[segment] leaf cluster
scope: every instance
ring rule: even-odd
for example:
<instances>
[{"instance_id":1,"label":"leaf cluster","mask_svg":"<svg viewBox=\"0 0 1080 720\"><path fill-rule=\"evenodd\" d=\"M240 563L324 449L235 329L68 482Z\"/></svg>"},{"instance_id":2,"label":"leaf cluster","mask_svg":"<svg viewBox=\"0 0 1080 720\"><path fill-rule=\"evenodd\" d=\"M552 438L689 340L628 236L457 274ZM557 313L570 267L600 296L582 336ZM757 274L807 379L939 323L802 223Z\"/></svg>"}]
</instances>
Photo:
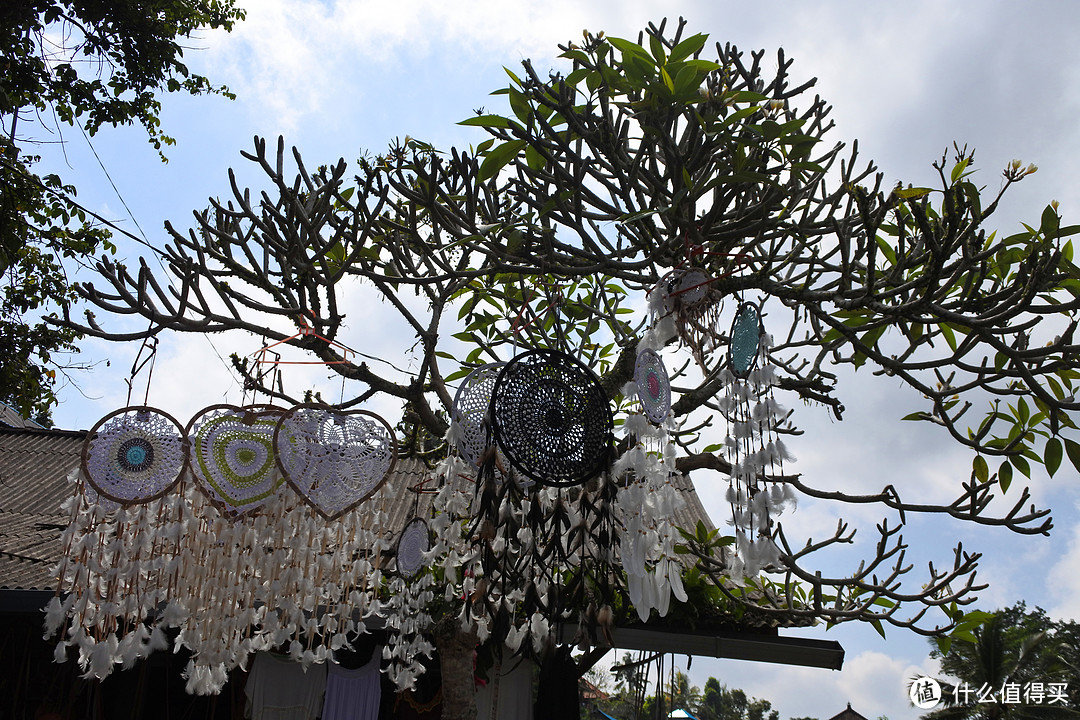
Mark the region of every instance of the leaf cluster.
<instances>
[{"instance_id":1,"label":"leaf cluster","mask_svg":"<svg viewBox=\"0 0 1080 720\"><path fill-rule=\"evenodd\" d=\"M48 420L57 372L71 368L57 358L75 351L79 332L47 325L39 317L47 308L73 300L69 274L83 259L103 250L114 251L109 232L76 202L76 189L55 175L39 176L35 169L41 158L28 150L41 139L33 137L32 129L56 124L50 131L61 136L60 125L78 126L92 136L103 126L141 124L152 146L159 151L175 141L160 130L160 92L229 93L199 74L191 73L183 61L183 43L204 28L230 29L244 14L231 0L176 0L149 5L131 0L103 1L12 0L0 6L0 131L0 190L0 329L6 366L0 377L0 397L26 416Z\"/></svg>"}]
</instances>

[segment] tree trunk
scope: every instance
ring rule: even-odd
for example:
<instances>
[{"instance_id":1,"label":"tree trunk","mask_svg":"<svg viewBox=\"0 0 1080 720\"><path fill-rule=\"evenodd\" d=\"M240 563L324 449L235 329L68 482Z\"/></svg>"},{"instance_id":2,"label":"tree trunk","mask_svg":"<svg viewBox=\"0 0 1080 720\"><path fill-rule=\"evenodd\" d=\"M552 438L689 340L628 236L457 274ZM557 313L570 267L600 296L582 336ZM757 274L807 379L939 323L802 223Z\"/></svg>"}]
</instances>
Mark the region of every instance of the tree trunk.
<instances>
[{"instance_id":1,"label":"tree trunk","mask_svg":"<svg viewBox=\"0 0 1080 720\"><path fill-rule=\"evenodd\" d=\"M462 631L460 623L456 616L445 616L434 627L434 639L439 656L443 691L442 714L443 720L476 720L477 716L474 679L474 655L477 639L474 633Z\"/></svg>"}]
</instances>

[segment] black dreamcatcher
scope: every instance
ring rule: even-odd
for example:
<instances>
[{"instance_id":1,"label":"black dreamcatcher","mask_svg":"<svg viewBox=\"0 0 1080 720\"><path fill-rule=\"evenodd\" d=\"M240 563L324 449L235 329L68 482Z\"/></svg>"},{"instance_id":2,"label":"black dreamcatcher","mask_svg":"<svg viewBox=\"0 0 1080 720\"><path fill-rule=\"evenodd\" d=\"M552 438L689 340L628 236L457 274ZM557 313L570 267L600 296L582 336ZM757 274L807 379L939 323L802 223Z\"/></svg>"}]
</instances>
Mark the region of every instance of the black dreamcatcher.
<instances>
[{"instance_id":1,"label":"black dreamcatcher","mask_svg":"<svg viewBox=\"0 0 1080 720\"><path fill-rule=\"evenodd\" d=\"M520 354L504 366L496 379L492 392L491 422L494 441L512 465L525 476L543 484L559 487L581 484L600 473L609 463L613 429L613 420L609 402L597 378L587 366L569 355L555 350L537 349Z\"/></svg>"}]
</instances>

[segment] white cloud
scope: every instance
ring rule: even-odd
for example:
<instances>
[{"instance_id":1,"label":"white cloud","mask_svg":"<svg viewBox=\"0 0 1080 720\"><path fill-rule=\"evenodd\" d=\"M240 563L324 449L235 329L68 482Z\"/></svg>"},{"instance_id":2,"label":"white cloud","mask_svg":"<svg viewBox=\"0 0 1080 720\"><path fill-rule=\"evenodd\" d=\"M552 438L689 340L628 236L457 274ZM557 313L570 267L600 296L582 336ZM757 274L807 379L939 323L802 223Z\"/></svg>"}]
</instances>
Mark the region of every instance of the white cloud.
<instances>
[{"instance_id":1,"label":"white cloud","mask_svg":"<svg viewBox=\"0 0 1080 720\"><path fill-rule=\"evenodd\" d=\"M1063 551L1057 561L1045 569L1045 575L1049 580L1047 584L1052 604L1048 609L1048 613L1054 618L1068 620L1080 620L1080 526L1074 525L1066 536Z\"/></svg>"}]
</instances>

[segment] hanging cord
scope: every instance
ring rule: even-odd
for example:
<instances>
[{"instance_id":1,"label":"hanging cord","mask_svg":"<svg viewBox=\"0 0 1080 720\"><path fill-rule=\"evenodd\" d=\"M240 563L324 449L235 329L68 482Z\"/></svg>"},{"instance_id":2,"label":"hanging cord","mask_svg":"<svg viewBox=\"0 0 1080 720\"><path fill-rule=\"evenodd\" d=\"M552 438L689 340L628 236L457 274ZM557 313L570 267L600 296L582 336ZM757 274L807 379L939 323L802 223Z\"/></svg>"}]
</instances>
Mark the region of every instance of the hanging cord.
<instances>
[{"instance_id":1,"label":"hanging cord","mask_svg":"<svg viewBox=\"0 0 1080 720\"><path fill-rule=\"evenodd\" d=\"M157 351L158 339L155 335L144 339L132 366L129 379L125 379L128 389L126 405L131 406L131 395L135 378L141 370L149 364L143 405L148 405L148 395ZM142 358L144 350L149 352L147 358Z\"/></svg>"}]
</instances>

